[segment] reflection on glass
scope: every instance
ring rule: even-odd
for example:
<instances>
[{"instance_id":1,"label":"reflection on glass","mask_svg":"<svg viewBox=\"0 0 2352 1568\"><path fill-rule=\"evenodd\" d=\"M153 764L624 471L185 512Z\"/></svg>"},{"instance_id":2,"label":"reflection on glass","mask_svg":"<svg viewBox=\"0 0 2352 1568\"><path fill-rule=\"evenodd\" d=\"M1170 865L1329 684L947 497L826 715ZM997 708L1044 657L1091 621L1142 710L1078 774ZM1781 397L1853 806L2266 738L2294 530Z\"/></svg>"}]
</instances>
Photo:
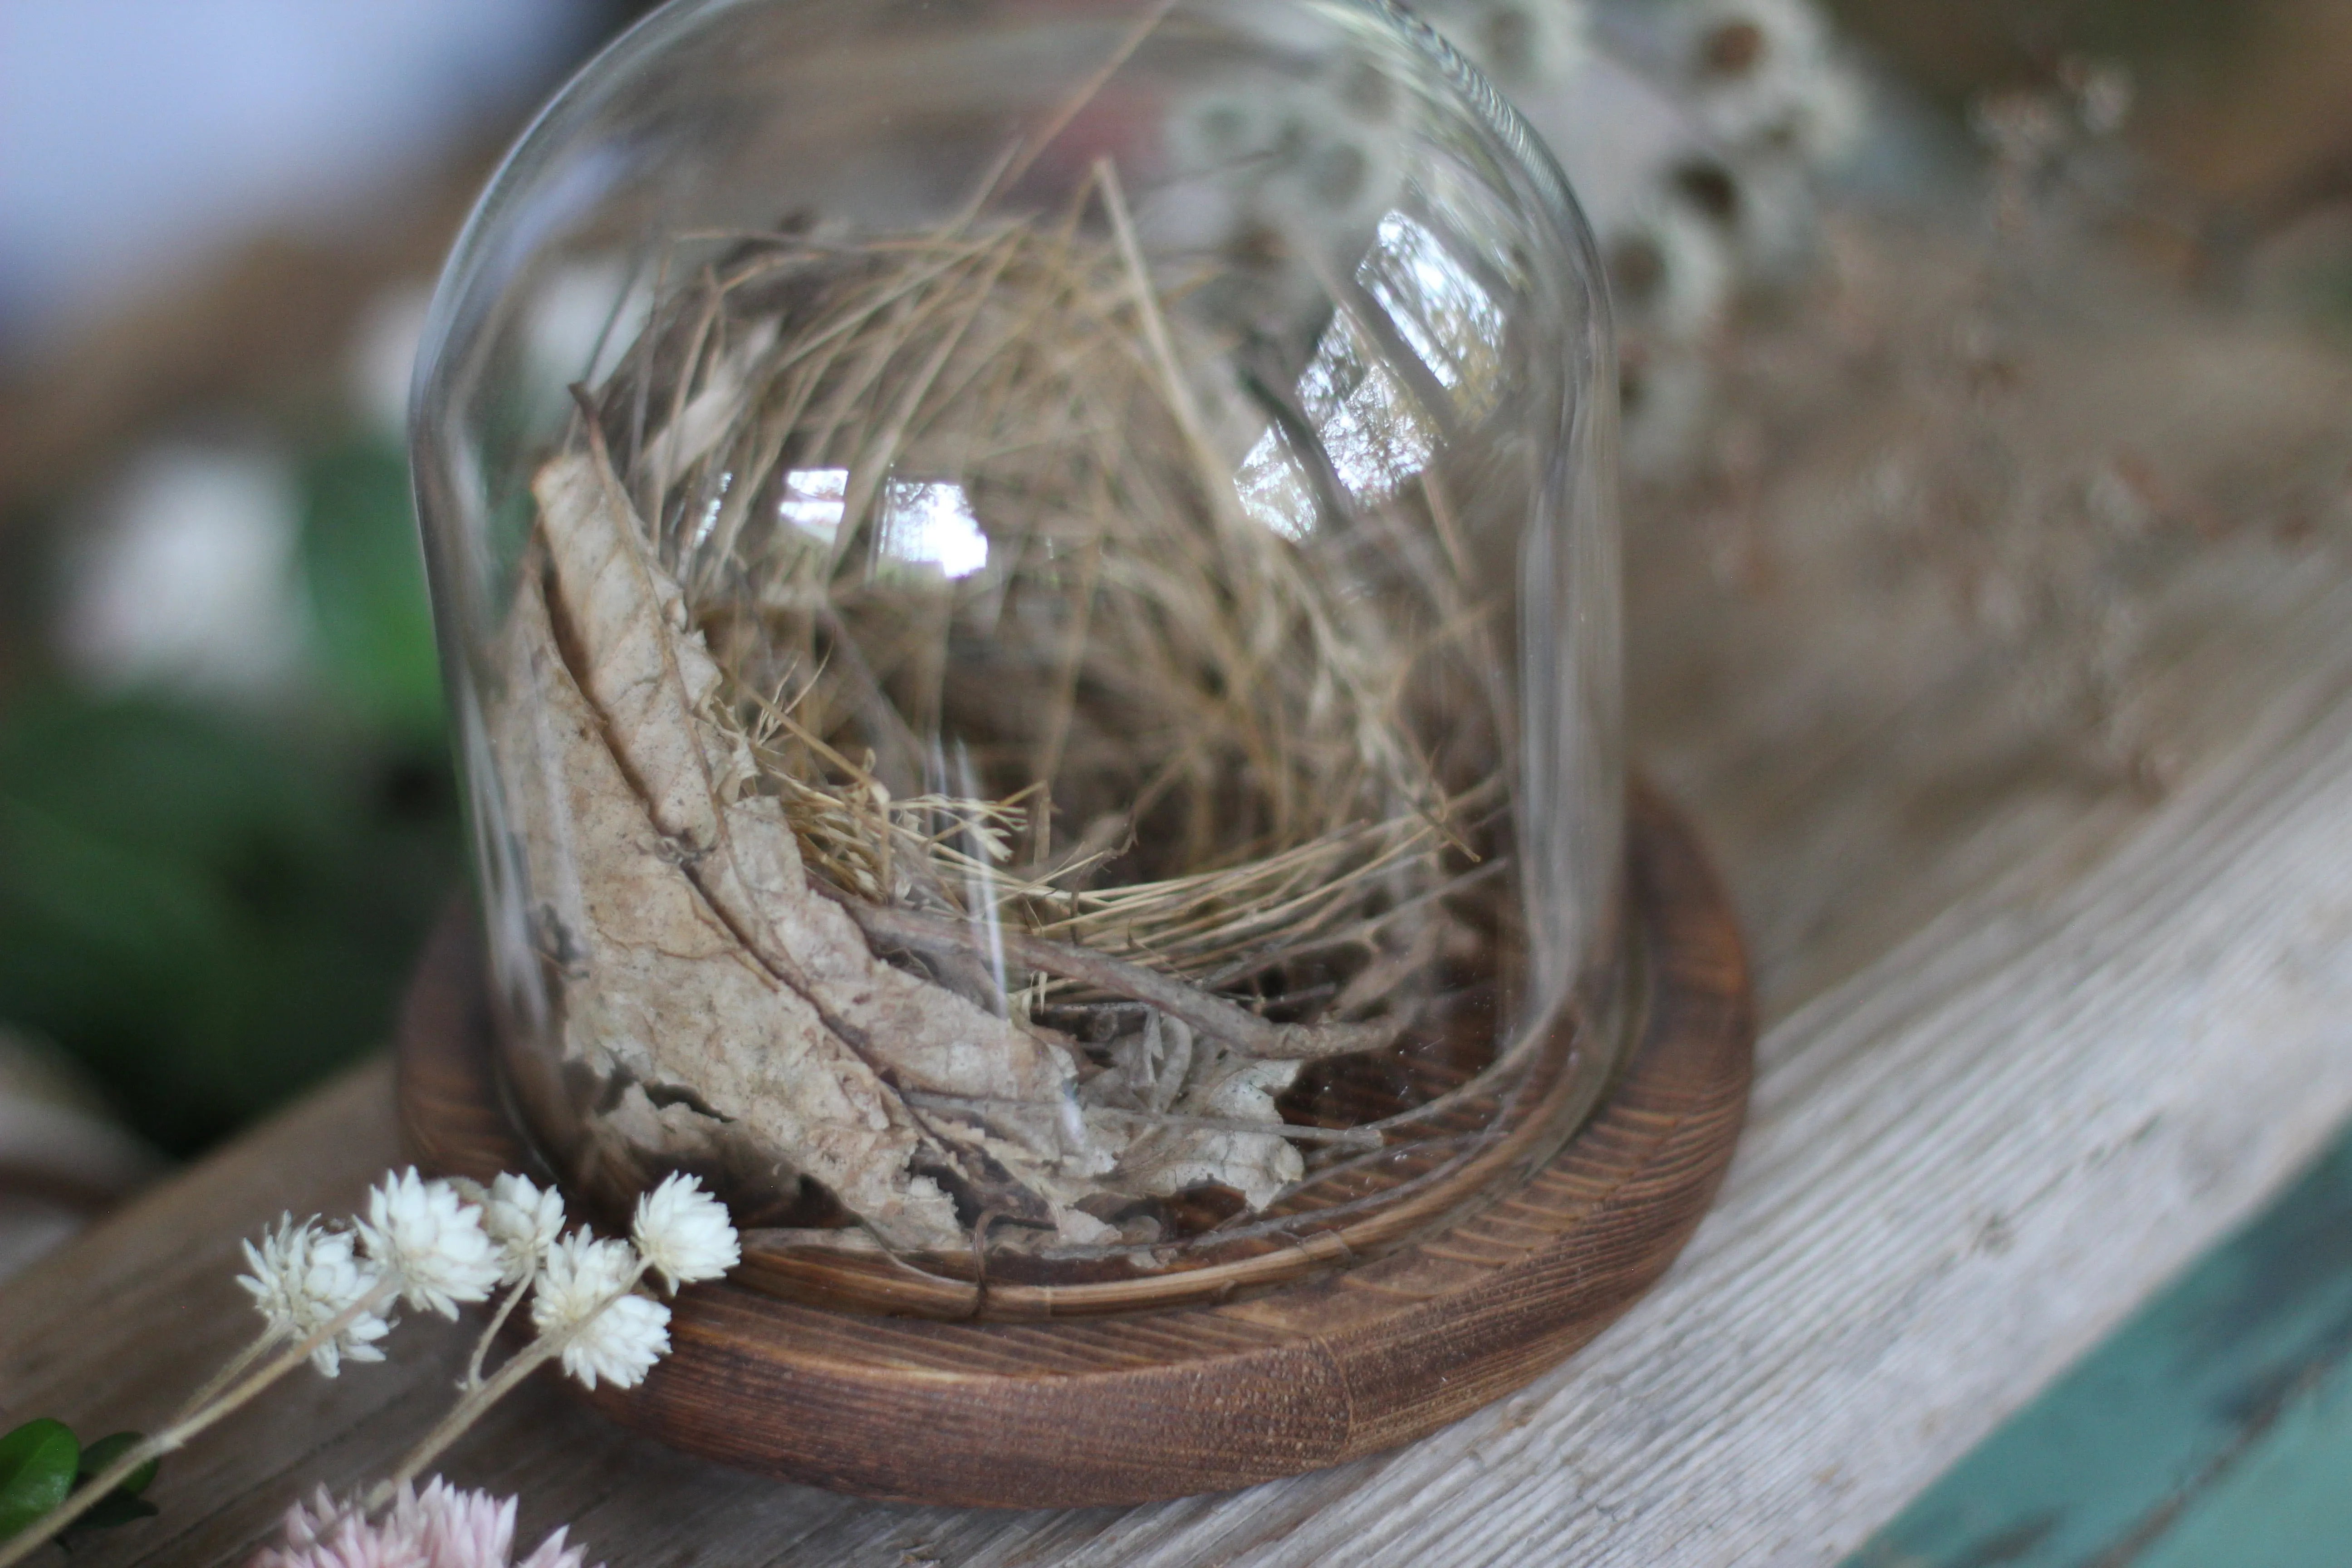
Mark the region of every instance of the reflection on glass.
<instances>
[{"instance_id":1,"label":"reflection on glass","mask_svg":"<svg viewBox=\"0 0 2352 1568\"><path fill-rule=\"evenodd\" d=\"M778 509L782 521L828 546L834 542L845 513L848 470L845 468L794 469L786 475Z\"/></svg>"},{"instance_id":2,"label":"reflection on glass","mask_svg":"<svg viewBox=\"0 0 2352 1568\"><path fill-rule=\"evenodd\" d=\"M1316 505L1304 471L1276 428L1269 427L1244 458L1234 480L1246 512L1282 537L1297 543L1306 541L1316 530Z\"/></svg>"},{"instance_id":3,"label":"reflection on glass","mask_svg":"<svg viewBox=\"0 0 2352 1568\"><path fill-rule=\"evenodd\" d=\"M988 563L989 542L971 508L962 486L950 482L917 482L894 480L886 485L877 549L883 560L911 565L935 565L946 578L960 579L976 574Z\"/></svg>"},{"instance_id":4,"label":"reflection on glass","mask_svg":"<svg viewBox=\"0 0 2352 1568\"><path fill-rule=\"evenodd\" d=\"M1390 498L1426 467L1438 444L1425 414L1350 314L1336 312L1297 387L1298 402L1328 453L1334 473L1357 504L1369 506Z\"/></svg>"},{"instance_id":5,"label":"reflection on glass","mask_svg":"<svg viewBox=\"0 0 2352 1568\"><path fill-rule=\"evenodd\" d=\"M1452 400L1456 418L1472 422L1494 411L1503 385L1503 316L1494 299L1427 226L1400 210L1381 219L1374 244L1357 267L1354 278L1393 331ZM1359 506L1388 500L1427 466L1439 446L1430 415L1370 339L1366 325L1345 307L1334 314L1296 389L1297 398L1343 489ZM1246 511L1283 537L1300 542L1315 531L1316 503L1307 473L1280 430L1269 427L1244 459L1235 479Z\"/></svg>"},{"instance_id":6,"label":"reflection on glass","mask_svg":"<svg viewBox=\"0 0 2352 1568\"><path fill-rule=\"evenodd\" d=\"M1454 395L1457 412L1464 419L1476 419L1492 411L1500 395L1503 320L1496 302L1427 227L1402 212L1390 212L1379 226L1376 244L1357 268L1356 279L1386 312L1394 328L1441 385Z\"/></svg>"}]
</instances>

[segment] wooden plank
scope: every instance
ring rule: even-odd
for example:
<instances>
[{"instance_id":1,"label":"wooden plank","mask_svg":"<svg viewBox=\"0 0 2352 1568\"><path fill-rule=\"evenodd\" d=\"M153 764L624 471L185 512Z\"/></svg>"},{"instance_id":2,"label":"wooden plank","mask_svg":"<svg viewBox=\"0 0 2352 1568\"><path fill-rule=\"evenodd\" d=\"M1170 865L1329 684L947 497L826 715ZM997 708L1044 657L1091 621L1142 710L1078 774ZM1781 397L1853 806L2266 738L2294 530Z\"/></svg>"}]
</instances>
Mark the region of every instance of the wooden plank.
<instances>
[{"instance_id":1,"label":"wooden plank","mask_svg":"<svg viewBox=\"0 0 2352 1568\"><path fill-rule=\"evenodd\" d=\"M526 1538L562 1520L614 1563L1095 1564L1834 1563L2288 1177L2352 1108L2352 1054L2341 1047L2352 973L2352 592L2340 559L2218 539L2142 609L2158 656L2134 703L2179 763L2160 800L2084 779L2027 742L1958 626L1934 647L1881 646L1916 605L1841 616L1869 552L1845 547L1843 575L1794 550L1778 599L1726 605L1685 572L1636 588L1635 710L1669 784L1715 832L1757 942L1768 1017L1752 1129L1717 1209L1664 1286L1564 1370L1413 1447L1244 1492L1124 1510L999 1513L874 1506L711 1469L628 1436L546 1385L528 1389L446 1458L453 1478L522 1495ZM233 1244L283 1208L347 1206L391 1154L389 1107L381 1072L353 1079L132 1209L0 1295L0 1405L101 1428L151 1421L243 1331ZM431 1323L403 1329L395 1363L291 1388L179 1458L156 1489L165 1517L95 1546L88 1563L235 1563L299 1490L377 1475L446 1403L459 1338ZM2184 354L2104 365L2110 394L2173 410L2132 436L2139 450L2236 454L2229 427L2343 408L2341 372L2265 349L2205 374ZM2095 401L2061 381L2054 407Z\"/></svg>"},{"instance_id":2,"label":"wooden plank","mask_svg":"<svg viewBox=\"0 0 2352 1568\"><path fill-rule=\"evenodd\" d=\"M1753 1129L1719 1206L1668 1282L1565 1370L1412 1448L1250 1491L1125 1510L1001 1514L872 1506L709 1469L627 1437L549 1389L533 1388L448 1458L454 1476L523 1494L529 1529L566 1518L614 1562L890 1563L904 1551L960 1563L1364 1563L1835 1562L2309 1156L2352 1103L2352 1064L2340 1028L2352 995L2352 605L2339 587L2279 624L2297 673L2273 687L2257 726L2084 870L2063 857L2001 884L1793 1016L1767 1038ZM383 1079L363 1076L135 1208L0 1298L0 1398L102 1426L152 1419L163 1366L196 1367L225 1351L236 1325L228 1241L288 1204L347 1204L390 1151ZM299 1387L173 1466L158 1492L166 1518L90 1554L97 1563L234 1561L290 1495L321 1479L346 1485L382 1468L446 1396L454 1338L407 1330L397 1363Z\"/></svg>"},{"instance_id":3,"label":"wooden plank","mask_svg":"<svg viewBox=\"0 0 2352 1568\"><path fill-rule=\"evenodd\" d=\"M2061 888L2021 876L1951 915L1768 1036L1752 1133L1722 1203L1668 1284L1541 1392L1354 1473L1318 1478L1257 1507L1297 1510L1279 1544L1237 1561L1389 1563L1548 1561L1625 1564L1833 1562L2311 1154L2352 1104L2352 1055L2342 1048L2352 915L2352 607L2338 592L2306 605L2301 677L2276 685L2267 723L2125 837L2112 857ZM1124 1561L1173 1564L1237 1544L1237 1515L1203 1507L1193 1518L1134 1527Z\"/></svg>"},{"instance_id":4,"label":"wooden plank","mask_svg":"<svg viewBox=\"0 0 2352 1568\"><path fill-rule=\"evenodd\" d=\"M1847 1568L1951 1568L1999 1563L2005 1568L2074 1568L2076 1564L2342 1563L2352 1531L2352 1138L2344 1139L2248 1228L2206 1257L1870 1540Z\"/></svg>"},{"instance_id":5,"label":"wooden plank","mask_svg":"<svg viewBox=\"0 0 2352 1568\"><path fill-rule=\"evenodd\" d=\"M2342 1568L2352 1536L2352 1365L2339 1363L2313 1388L2285 1408L2267 1438L2188 1503L2178 1519L2139 1555L2128 1560L2129 1568L2206 1568L2218 1563L2260 1563L2264 1568Z\"/></svg>"}]
</instances>

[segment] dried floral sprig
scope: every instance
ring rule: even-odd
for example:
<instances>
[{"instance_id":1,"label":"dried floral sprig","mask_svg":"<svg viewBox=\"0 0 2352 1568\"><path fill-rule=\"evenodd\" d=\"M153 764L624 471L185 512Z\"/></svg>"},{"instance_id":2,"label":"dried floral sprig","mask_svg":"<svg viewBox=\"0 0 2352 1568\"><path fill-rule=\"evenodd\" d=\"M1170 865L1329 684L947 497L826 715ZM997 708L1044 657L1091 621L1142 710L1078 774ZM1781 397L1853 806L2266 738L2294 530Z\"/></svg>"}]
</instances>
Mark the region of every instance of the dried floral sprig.
<instances>
[{"instance_id":1,"label":"dried floral sprig","mask_svg":"<svg viewBox=\"0 0 2352 1568\"><path fill-rule=\"evenodd\" d=\"M383 1275L359 1255L352 1234L320 1226L315 1217L297 1224L289 1213L256 1244L250 1240L241 1244L251 1271L236 1281L253 1298L267 1324L262 1342L309 1339L320 1327L375 1291ZM380 1312L367 1310L312 1351L312 1363L322 1376L336 1378L342 1361L380 1362L385 1354L377 1343L390 1331L392 1321Z\"/></svg>"},{"instance_id":2,"label":"dried floral sprig","mask_svg":"<svg viewBox=\"0 0 2352 1568\"><path fill-rule=\"evenodd\" d=\"M631 1241L596 1237L583 1226L539 1250L539 1236L560 1222L561 1202L520 1177L502 1177L489 1197L512 1206L499 1223L515 1235L526 1212L537 1263L530 1276L509 1295L474 1351L459 1401L365 1500L368 1513L384 1508L488 1409L534 1371L553 1359L591 1391L601 1382L633 1388L668 1349L669 1307L638 1291L647 1274L658 1268L671 1288L719 1278L740 1262L740 1237L726 1210L692 1175L673 1173L640 1200ZM530 1289L534 1338L486 1381L478 1375L489 1346L523 1289Z\"/></svg>"},{"instance_id":3,"label":"dried floral sprig","mask_svg":"<svg viewBox=\"0 0 2352 1568\"><path fill-rule=\"evenodd\" d=\"M501 1250L484 1227L482 1208L466 1202L449 1183L423 1181L414 1168L389 1177L370 1193L368 1218L355 1225L362 1247L397 1286L404 1302L418 1310L430 1310L454 1321L459 1304L484 1300L500 1281L505 1266Z\"/></svg>"},{"instance_id":4,"label":"dried floral sprig","mask_svg":"<svg viewBox=\"0 0 2352 1568\"><path fill-rule=\"evenodd\" d=\"M111 1461L0 1546L0 1568L18 1563L112 1496L137 1493L160 1456L178 1448L308 1361L324 1376L338 1376L345 1362L383 1361L396 1301L454 1318L459 1305L483 1301L503 1282L509 1289L475 1349L456 1406L360 1508L337 1508L326 1495L289 1515L285 1543L256 1559L261 1568L366 1568L369 1564L507 1568L514 1506L434 1482L420 1496L410 1489L418 1472L534 1369L556 1358L590 1389L602 1381L633 1387L668 1348L669 1308L638 1290L656 1268L670 1289L722 1275L740 1259L740 1240L726 1210L690 1176L671 1175L641 1202L630 1241L596 1238L583 1227L562 1237L562 1197L515 1174L500 1175L491 1187L422 1178L414 1169L388 1174L370 1194L365 1217L331 1224L286 1215L243 1248L249 1272L238 1279L264 1321L261 1334L191 1398L155 1436L93 1445L87 1458ZM485 1383L479 1373L488 1350L523 1295L532 1294L535 1338ZM582 1559L557 1532L520 1568L577 1568Z\"/></svg>"},{"instance_id":5,"label":"dried floral sprig","mask_svg":"<svg viewBox=\"0 0 2352 1568\"><path fill-rule=\"evenodd\" d=\"M395 1281L379 1280L356 1300L273 1358L266 1351L283 1342L280 1331L274 1324L241 1360L247 1366L258 1360L261 1364L240 1378L215 1378L213 1383L225 1385L208 1398L195 1402L163 1430L127 1448L105 1468L76 1488L64 1502L19 1534L0 1544L0 1568L14 1568L152 1462L182 1447L252 1400L364 1317L382 1311L396 1292Z\"/></svg>"}]
</instances>

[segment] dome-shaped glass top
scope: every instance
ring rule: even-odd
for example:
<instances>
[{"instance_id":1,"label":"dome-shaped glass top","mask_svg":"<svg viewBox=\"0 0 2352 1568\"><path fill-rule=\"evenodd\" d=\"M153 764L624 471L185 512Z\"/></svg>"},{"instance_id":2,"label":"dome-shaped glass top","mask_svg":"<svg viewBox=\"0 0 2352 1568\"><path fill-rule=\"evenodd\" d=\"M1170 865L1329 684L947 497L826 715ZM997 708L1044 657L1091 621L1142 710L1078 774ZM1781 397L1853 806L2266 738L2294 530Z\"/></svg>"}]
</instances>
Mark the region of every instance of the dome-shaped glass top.
<instances>
[{"instance_id":1,"label":"dome-shaped glass top","mask_svg":"<svg viewBox=\"0 0 2352 1568\"><path fill-rule=\"evenodd\" d=\"M414 460L466 772L511 1095L546 1155L583 1196L616 1202L675 1167L710 1178L786 1278L871 1275L1057 1289L1059 1308L1147 1301L1179 1276L1247 1281L1403 1238L1559 1143L1609 1072L1621 826L1611 343L1592 250L1559 173L1486 85L1418 21L1356 0L680 0L625 36L564 89L499 174L443 279L416 388Z\"/></svg>"}]
</instances>

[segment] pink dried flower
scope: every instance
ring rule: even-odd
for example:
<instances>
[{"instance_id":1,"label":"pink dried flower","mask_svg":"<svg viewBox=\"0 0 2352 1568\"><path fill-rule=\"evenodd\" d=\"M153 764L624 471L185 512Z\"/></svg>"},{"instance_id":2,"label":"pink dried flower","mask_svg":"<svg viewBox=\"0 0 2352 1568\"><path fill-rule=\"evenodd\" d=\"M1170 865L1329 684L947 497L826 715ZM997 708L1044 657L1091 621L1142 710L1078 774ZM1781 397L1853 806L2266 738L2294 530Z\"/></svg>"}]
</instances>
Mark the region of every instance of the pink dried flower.
<instances>
[{"instance_id":1,"label":"pink dried flower","mask_svg":"<svg viewBox=\"0 0 2352 1568\"><path fill-rule=\"evenodd\" d=\"M565 1545L565 1530L559 1529L522 1563L509 1563L517 1500L455 1489L436 1476L420 1495L403 1486L384 1518L370 1522L356 1510L339 1510L323 1487L308 1507L299 1503L287 1513L282 1545L263 1548L248 1568L583 1568L583 1551Z\"/></svg>"}]
</instances>

